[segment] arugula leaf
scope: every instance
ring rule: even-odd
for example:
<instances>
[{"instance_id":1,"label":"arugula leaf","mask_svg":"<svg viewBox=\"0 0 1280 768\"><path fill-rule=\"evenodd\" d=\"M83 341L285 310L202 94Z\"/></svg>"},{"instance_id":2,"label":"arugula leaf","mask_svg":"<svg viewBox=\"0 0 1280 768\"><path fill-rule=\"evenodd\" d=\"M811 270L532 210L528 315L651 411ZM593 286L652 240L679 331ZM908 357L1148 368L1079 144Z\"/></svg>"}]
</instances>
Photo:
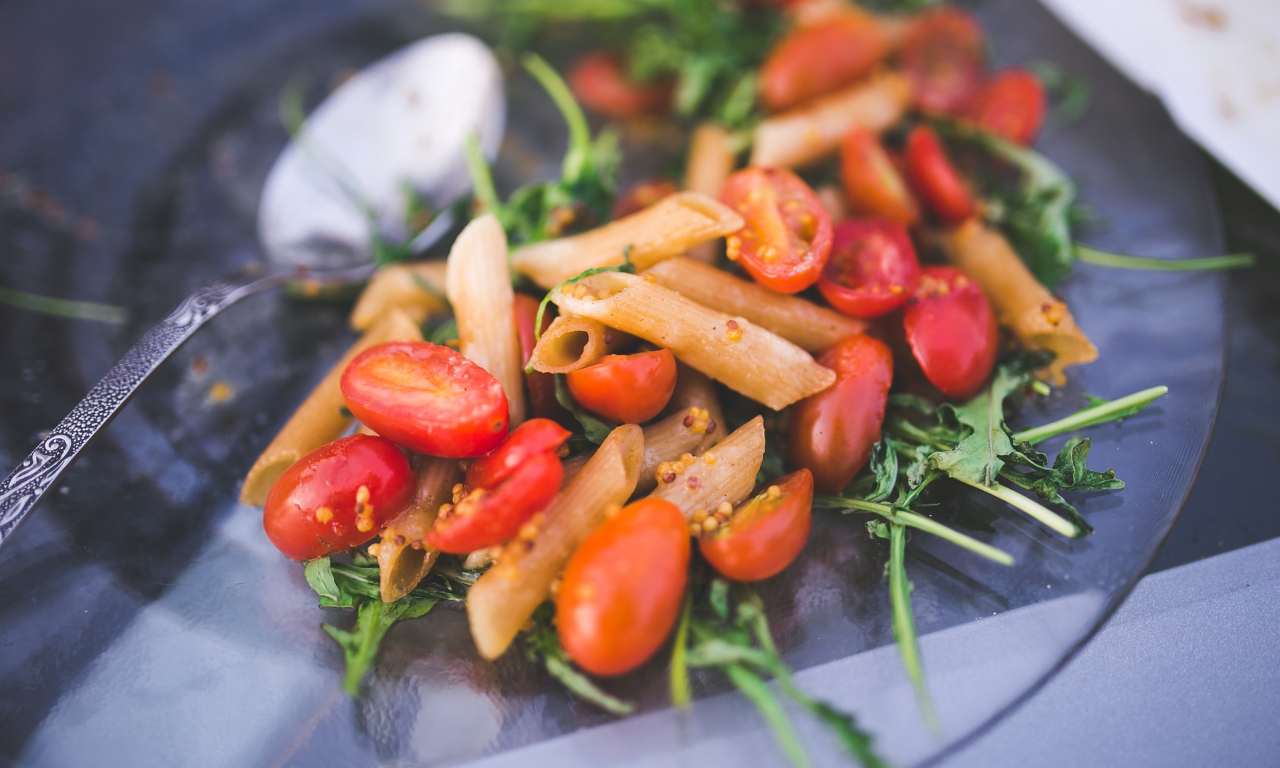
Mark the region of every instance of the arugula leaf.
<instances>
[{"instance_id":1,"label":"arugula leaf","mask_svg":"<svg viewBox=\"0 0 1280 768\"><path fill-rule=\"evenodd\" d=\"M423 337L432 344L444 345L451 341L456 341L460 338L455 317L449 316L423 327Z\"/></svg>"},{"instance_id":2,"label":"arugula leaf","mask_svg":"<svg viewBox=\"0 0 1280 768\"><path fill-rule=\"evenodd\" d=\"M889 527L890 541L890 554L887 569L894 631L903 664L911 680L919 704L926 720L934 730L938 730L937 716L924 676L910 600L911 586L905 569L905 548L907 537L905 525L891 523Z\"/></svg>"},{"instance_id":3,"label":"arugula leaf","mask_svg":"<svg viewBox=\"0 0 1280 768\"><path fill-rule=\"evenodd\" d=\"M1003 458L1014 449L1004 417L1004 401L1026 385L1030 377L1024 373L1014 373L1009 366L1000 366L992 382L985 391L960 406L945 404L938 409L943 412L950 412L968 431L952 449L933 453L928 457L929 465L955 479L992 486L1004 465Z\"/></svg>"},{"instance_id":4,"label":"arugula leaf","mask_svg":"<svg viewBox=\"0 0 1280 768\"><path fill-rule=\"evenodd\" d=\"M1047 463L1047 456L1026 444L1020 444L1019 449L1010 455L1010 466L1001 475L1002 479L1025 490L1030 491L1067 514L1069 518L1084 533L1092 532L1092 528L1073 505L1062 496L1062 491L1102 491L1123 489L1125 485L1112 470L1101 472L1087 468L1087 459L1091 445L1090 439L1075 437L1066 442L1051 467Z\"/></svg>"},{"instance_id":5,"label":"arugula leaf","mask_svg":"<svg viewBox=\"0 0 1280 768\"><path fill-rule=\"evenodd\" d=\"M669 689L672 705L678 708L687 708L691 700L691 688L688 671L687 654L688 639L692 614L693 593L690 589L685 596L680 618L673 641L669 670Z\"/></svg>"},{"instance_id":6,"label":"arugula leaf","mask_svg":"<svg viewBox=\"0 0 1280 768\"><path fill-rule=\"evenodd\" d=\"M327 556L306 561L304 568L304 577L308 584L321 599L322 605L327 602L334 607L349 607L349 602L346 606L339 605L345 599L338 587L333 574L330 560Z\"/></svg>"},{"instance_id":7,"label":"arugula leaf","mask_svg":"<svg viewBox=\"0 0 1280 768\"><path fill-rule=\"evenodd\" d=\"M1090 86L1083 78L1065 71L1050 61L1035 61L1027 66L1041 82L1053 103L1053 112L1068 122L1075 122L1082 118L1087 111L1091 96Z\"/></svg>"},{"instance_id":8,"label":"arugula leaf","mask_svg":"<svg viewBox=\"0 0 1280 768\"><path fill-rule=\"evenodd\" d=\"M357 608L357 618L354 631L345 630L326 624L321 627L342 649L346 665L343 687L347 695L358 696L361 683L373 664L381 642L388 630L399 620L418 618L429 612L437 604L435 599L408 597L387 605L377 599L362 601Z\"/></svg>"},{"instance_id":9,"label":"arugula leaf","mask_svg":"<svg viewBox=\"0 0 1280 768\"><path fill-rule=\"evenodd\" d=\"M632 713L635 708L633 704L613 696L600 689L591 679L577 670L572 664L560 643L558 635L553 625L554 610L550 603L544 603L534 614L531 628L523 632L526 657L531 661L542 663L547 672L573 694L612 714L620 716Z\"/></svg>"},{"instance_id":10,"label":"arugula leaf","mask_svg":"<svg viewBox=\"0 0 1280 768\"><path fill-rule=\"evenodd\" d=\"M1168 387L1162 385L1142 390L1114 400L1108 401L1091 398L1089 406L1068 416L1040 426L1019 431L1012 436L1015 442L1035 444L1059 435L1079 429L1125 419L1138 413L1168 393Z\"/></svg>"}]
</instances>

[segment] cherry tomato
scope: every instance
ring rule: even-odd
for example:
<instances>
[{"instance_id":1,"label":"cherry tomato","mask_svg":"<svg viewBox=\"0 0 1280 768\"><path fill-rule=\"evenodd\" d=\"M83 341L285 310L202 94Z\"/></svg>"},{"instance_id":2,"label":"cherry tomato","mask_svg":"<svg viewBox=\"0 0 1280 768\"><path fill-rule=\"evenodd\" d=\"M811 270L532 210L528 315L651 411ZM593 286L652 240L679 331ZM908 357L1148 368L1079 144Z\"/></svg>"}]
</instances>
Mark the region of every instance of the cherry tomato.
<instances>
[{"instance_id":1,"label":"cherry tomato","mask_svg":"<svg viewBox=\"0 0 1280 768\"><path fill-rule=\"evenodd\" d=\"M971 14L955 8L946 7L924 12L914 18L904 34L899 61L914 84L915 103L922 111L949 114L960 114L981 86L984 70L984 40L981 28Z\"/></svg>"},{"instance_id":2,"label":"cherry tomato","mask_svg":"<svg viewBox=\"0 0 1280 768\"><path fill-rule=\"evenodd\" d=\"M566 382L573 397L583 408L614 422L639 424L650 420L663 410L673 394L677 371L674 355L667 349L624 355L607 355L598 362L567 374Z\"/></svg>"},{"instance_id":3,"label":"cherry tomato","mask_svg":"<svg viewBox=\"0 0 1280 768\"><path fill-rule=\"evenodd\" d=\"M801 469L778 480L768 489L735 509L728 524L698 539L700 551L717 572L735 581L757 581L772 577L792 563L804 548L810 530L813 489L813 477L809 469Z\"/></svg>"},{"instance_id":4,"label":"cherry tomato","mask_svg":"<svg viewBox=\"0 0 1280 768\"><path fill-rule=\"evenodd\" d=\"M382 437L356 435L328 443L300 459L281 475L269 492L264 509L263 524L267 536L282 553L295 560L307 560L354 547L369 540L411 500L414 492L414 477L407 458L392 442Z\"/></svg>"},{"instance_id":5,"label":"cherry tomato","mask_svg":"<svg viewBox=\"0 0 1280 768\"><path fill-rule=\"evenodd\" d=\"M467 485L482 488L493 488L506 479L520 466L537 454L550 452L554 454L569 437L571 433L559 424L549 419L535 417L518 426L497 449L472 463L467 472Z\"/></svg>"},{"instance_id":6,"label":"cherry tomato","mask_svg":"<svg viewBox=\"0 0 1280 768\"><path fill-rule=\"evenodd\" d=\"M638 667L658 650L676 622L686 582L691 549L687 523L678 508L666 500L647 498L628 505L589 534L575 552L567 565L556 599L556 622L561 643L573 661L590 673L598 675L619 675Z\"/></svg>"},{"instance_id":7,"label":"cherry tomato","mask_svg":"<svg viewBox=\"0 0 1280 768\"><path fill-rule=\"evenodd\" d=\"M919 221L919 209L911 192L889 154L872 131L864 128L857 128L850 132L842 142L841 153L841 174L846 197L852 210L857 213L889 219L908 227L914 226Z\"/></svg>"},{"instance_id":8,"label":"cherry tomato","mask_svg":"<svg viewBox=\"0 0 1280 768\"><path fill-rule=\"evenodd\" d=\"M852 219L841 223L835 229L833 250L818 285L819 291L834 308L847 315L862 318L873 318L889 313L904 304L915 291L921 271L909 234L901 224L883 219Z\"/></svg>"},{"instance_id":9,"label":"cherry tomato","mask_svg":"<svg viewBox=\"0 0 1280 768\"><path fill-rule=\"evenodd\" d=\"M879 440L893 371L892 353L886 344L870 336L854 335L842 340L819 357L817 362L837 372L836 382L829 388L800 402L795 408L791 423L790 454L793 465L811 469L817 489L825 493L839 493L867 463L872 446Z\"/></svg>"},{"instance_id":10,"label":"cherry tomato","mask_svg":"<svg viewBox=\"0 0 1280 768\"><path fill-rule=\"evenodd\" d=\"M559 490L563 477L563 465L555 452L545 451L533 454L492 488L473 488L455 503L442 507L426 539L429 546L442 552L464 554L500 544L514 537L524 523L547 506Z\"/></svg>"},{"instance_id":11,"label":"cherry tomato","mask_svg":"<svg viewBox=\"0 0 1280 768\"><path fill-rule=\"evenodd\" d=\"M497 446L508 431L508 403L500 384L492 375L456 351L443 346L422 342L393 342L374 346L353 359L342 374L341 389L347 406L357 418L375 432L418 453L446 457L466 457L483 455Z\"/></svg>"},{"instance_id":12,"label":"cherry tomato","mask_svg":"<svg viewBox=\"0 0 1280 768\"><path fill-rule=\"evenodd\" d=\"M952 164L935 132L929 126L919 125L908 134L905 152L906 170L913 186L937 216L948 223L958 223L975 215L978 209L976 201L968 184Z\"/></svg>"},{"instance_id":13,"label":"cherry tomato","mask_svg":"<svg viewBox=\"0 0 1280 768\"><path fill-rule=\"evenodd\" d=\"M760 72L760 94L763 104L771 110L782 110L812 98L835 90L869 72L888 52L889 44L879 22L873 15L852 8L837 13L819 22L793 28L771 51Z\"/></svg>"},{"instance_id":14,"label":"cherry tomato","mask_svg":"<svg viewBox=\"0 0 1280 768\"><path fill-rule=\"evenodd\" d=\"M761 285L782 293L796 293L809 287L818 279L831 247L832 227L829 215L812 189L795 174L785 169L751 167L734 173L726 182L721 195L724 203L741 213L745 222L744 227L727 238L726 253L731 260L739 261L747 272Z\"/></svg>"},{"instance_id":15,"label":"cherry tomato","mask_svg":"<svg viewBox=\"0 0 1280 768\"><path fill-rule=\"evenodd\" d=\"M978 94L969 110L969 118L985 129L1017 143L1028 145L1034 140L1043 122L1046 106L1045 92L1040 80L1032 73L1018 68L1000 73L990 80Z\"/></svg>"},{"instance_id":16,"label":"cherry tomato","mask_svg":"<svg viewBox=\"0 0 1280 768\"><path fill-rule=\"evenodd\" d=\"M918 288L903 315L905 337L913 355L929 382L950 399L963 400L976 394L989 376L996 359L998 339L997 322L989 302L978 285L957 269L944 266L924 268Z\"/></svg>"},{"instance_id":17,"label":"cherry tomato","mask_svg":"<svg viewBox=\"0 0 1280 768\"><path fill-rule=\"evenodd\" d=\"M623 120L646 114L665 112L670 102L671 90L666 84L648 84L636 82L629 77L621 61L615 56L606 52L593 52L583 56L576 61L569 74L569 82L572 90L579 101L588 108L613 119Z\"/></svg>"},{"instance_id":18,"label":"cherry tomato","mask_svg":"<svg viewBox=\"0 0 1280 768\"><path fill-rule=\"evenodd\" d=\"M556 416L564 412L555 399L555 384L553 375L537 371L525 372L526 388L528 392L530 411L533 415L545 417ZM539 300L522 293L515 293L514 298L514 312L517 332L521 346L522 363L527 364L535 346L534 329ZM554 318L553 307L549 307L544 314L542 328L544 332Z\"/></svg>"},{"instance_id":19,"label":"cherry tomato","mask_svg":"<svg viewBox=\"0 0 1280 768\"><path fill-rule=\"evenodd\" d=\"M612 213L613 219L621 218L649 207L667 197L680 191L680 187L673 181L666 179L655 179L638 183L630 187L615 203Z\"/></svg>"}]
</instances>

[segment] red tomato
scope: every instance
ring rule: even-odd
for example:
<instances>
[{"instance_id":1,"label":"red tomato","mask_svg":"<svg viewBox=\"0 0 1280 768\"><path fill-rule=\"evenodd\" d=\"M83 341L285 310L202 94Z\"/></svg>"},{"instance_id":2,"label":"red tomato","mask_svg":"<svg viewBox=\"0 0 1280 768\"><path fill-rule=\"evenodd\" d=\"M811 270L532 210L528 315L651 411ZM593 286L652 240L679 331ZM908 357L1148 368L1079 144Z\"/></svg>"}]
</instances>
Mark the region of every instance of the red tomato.
<instances>
[{"instance_id":1,"label":"red tomato","mask_svg":"<svg viewBox=\"0 0 1280 768\"><path fill-rule=\"evenodd\" d=\"M862 318L873 318L889 313L904 304L915 291L921 271L909 234L901 224L882 219L852 219L841 223L835 229L833 250L818 285L819 291L834 308L847 315Z\"/></svg>"},{"instance_id":2,"label":"red tomato","mask_svg":"<svg viewBox=\"0 0 1280 768\"><path fill-rule=\"evenodd\" d=\"M795 560L804 547L810 530L813 489L813 477L809 469L802 469L778 480L767 490L738 507L732 514L727 525L698 539L700 551L717 572L735 581L756 581L770 578L783 570Z\"/></svg>"},{"instance_id":3,"label":"red tomato","mask_svg":"<svg viewBox=\"0 0 1280 768\"><path fill-rule=\"evenodd\" d=\"M482 488L492 488L508 478L517 468L534 456L541 453L556 453L558 449L569 437L571 433L556 422L543 418L535 418L525 422L512 431L502 445L489 454L473 462L466 473L467 485Z\"/></svg>"},{"instance_id":4,"label":"red tomato","mask_svg":"<svg viewBox=\"0 0 1280 768\"><path fill-rule=\"evenodd\" d=\"M773 48L760 71L760 95L765 106L772 110L782 110L812 98L835 90L869 72L888 53L889 45L880 23L873 15L851 8L812 24L794 28Z\"/></svg>"},{"instance_id":5,"label":"red tomato","mask_svg":"<svg viewBox=\"0 0 1280 768\"><path fill-rule=\"evenodd\" d=\"M536 371L525 373L526 388L528 392L530 411L533 415L546 417L555 416L563 412L555 397L555 384L553 375ZM535 345L534 328L539 300L522 293L515 293L514 298L514 311L517 333L521 344L522 364L527 364ZM554 318L553 307L549 306L543 317L542 331L546 329Z\"/></svg>"},{"instance_id":6,"label":"red tomato","mask_svg":"<svg viewBox=\"0 0 1280 768\"><path fill-rule=\"evenodd\" d=\"M978 94L969 111L969 118L985 129L1020 144L1028 145L1034 140L1043 122L1046 108L1046 99L1044 89L1039 79L1032 73L1019 69L1012 69L998 74L988 82Z\"/></svg>"},{"instance_id":7,"label":"red tomato","mask_svg":"<svg viewBox=\"0 0 1280 768\"><path fill-rule=\"evenodd\" d=\"M857 128L850 132L843 141L841 149L841 174L846 197L853 212L889 219L908 227L914 226L919 220L919 211L916 201L890 156L874 133L864 128Z\"/></svg>"},{"instance_id":8,"label":"red tomato","mask_svg":"<svg viewBox=\"0 0 1280 768\"><path fill-rule=\"evenodd\" d=\"M989 302L979 287L959 270L945 265L925 268L918 288L903 315L905 337L913 355L929 382L950 399L965 400L976 394L988 378L996 359L998 339L997 322Z\"/></svg>"},{"instance_id":9,"label":"red tomato","mask_svg":"<svg viewBox=\"0 0 1280 768\"><path fill-rule=\"evenodd\" d=\"M563 477L563 466L555 452L545 451L530 456L493 487L473 489L455 503L442 507L426 539L429 546L442 552L464 554L500 544L514 537L524 523L547 506L559 490Z\"/></svg>"},{"instance_id":10,"label":"red tomato","mask_svg":"<svg viewBox=\"0 0 1280 768\"><path fill-rule=\"evenodd\" d=\"M745 226L727 238L726 253L731 260L738 261L757 282L777 292L795 293L810 287L818 278L831 249L832 227L829 215L812 189L795 174L785 169L752 167L733 173L726 182L720 197L725 203L743 215Z\"/></svg>"},{"instance_id":11,"label":"red tomato","mask_svg":"<svg viewBox=\"0 0 1280 768\"><path fill-rule=\"evenodd\" d=\"M645 114L664 112L669 106L671 91L666 84L645 84L631 80L618 57L606 52L594 52L582 56L574 64L569 74L569 83L577 99L588 108L613 119L626 119Z\"/></svg>"},{"instance_id":12,"label":"red tomato","mask_svg":"<svg viewBox=\"0 0 1280 768\"><path fill-rule=\"evenodd\" d=\"M658 650L676 622L686 582L691 549L688 525L678 508L666 500L647 498L628 505L589 534L575 552L567 565L556 599L556 622L561 643L573 661L590 673L598 675L620 675L638 667Z\"/></svg>"},{"instance_id":13,"label":"red tomato","mask_svg":"<svg viewBox=\"0 0 1280 768\"><path fill-rule=\"evenodd\" d=\"M484 369L448 347L422 342L392 342L371 347L353 359L342 374L341 388L345 401L355 417L375 432L418 453L446 457L480 456L496 447L506 434L508 425L508 402L498 381Z\"/></svg>"},{"instance_id":14,"label":"red tomato","mask_svg":"<svg viewBox=\"0 0 1280 768\"><path fill-rule=\"evenodd\" d=\"M612 213L613 219L621 218L649 207L667 197L680 191L680 187L673 181L665 179L657 179L640 182L630 187L615 203Z\"/></svg>"},{"instance_id":15,"label":"red tomato","mask_svg":"<svg viewBox=\"0 0 1280 768\"><path fill-rule=\"evenodd\" d=\"M354 547L370 539L411 500L414 492L414 476L405 455L390 441L381 437L354 435L327 444L300 459L281 475L269 492L264 509L263 524L267 536L282 553L295 560L307 560Z\"/></svg>"},{"instance_id":16,"label":"red tomato","mask_svg":"<svg viewBox=\"0 0 1280 768\"><path fill-rule=\"evenodd\" d=\"M792 418L790 436L790 454L793 465L811 469L817 489L825 493L839 493L867 463L872 446L879 440L893 371L892 352L883 342L865 335L854 335L844 339L818 357L818 362L836 372L836 382L829 388L798 403Z\"/></svg>"},{"instance_id":17,"label":"red tomato","mask_svg":"<svg viewBox=\"0 0 1280 768\"><path fill-rule=\"evenodd\" d=\"M958 223L975 215L978 209L976 201L968 184L952 164L935 132L929 126L921 125L916 127L908 134L905 152L906 169L913 186L937 216L948 223Z\"/></svg>"},{"instance_id":18,"label":"red tomato","mask_svg":"<svg viewBox=\"0 0 1280 768\"><path fill-rule=\"evenodd\" d=\"M566 382L573 397L583 408L614 422L639 424L650 420L663 410L673 394L677 371L674 355L667 349L624 355L607 355L598 362L567 374Z\"/></svg>"},{"instance_id":19,"label":"red tomato","mask_svg":"<svg viewBox=\"0 0 1280 768\"><path fill-rule=\"evenodd\" d=\"M984 71L984 40L981 28L971 14L955 8L944 7L921 13L912 20L905 33L900 54L900 63L914 84L915 104L925 112L957 114L963 111L980 87Z\"/></svg>"}]
</instances>

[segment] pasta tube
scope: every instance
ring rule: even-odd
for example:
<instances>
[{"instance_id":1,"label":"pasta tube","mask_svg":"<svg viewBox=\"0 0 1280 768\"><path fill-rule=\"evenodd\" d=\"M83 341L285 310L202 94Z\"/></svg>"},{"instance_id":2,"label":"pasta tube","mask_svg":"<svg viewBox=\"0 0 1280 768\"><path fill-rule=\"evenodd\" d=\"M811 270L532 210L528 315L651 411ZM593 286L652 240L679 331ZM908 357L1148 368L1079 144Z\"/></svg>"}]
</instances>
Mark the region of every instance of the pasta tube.
<instances>
[{"instance_id":1,"label":"pasta tube","mask_svg":"<svg viewBox=\"0 0 1280 768\"><path fill-rule=\"evenodd\" d=\"M506 546L496 562L468 591L466 605L471 632L481 656L491 660L502 654L539 605L548 598L552 584L580 542L607 517L609 508L627 501L635 488L644 448L642 430L636 425L624 425L613 430L582 469L564 487L545 511L526 524L517 538Z\"/></svg>"},{"instance_id":2,"label":"pasta tube","mask_svg":"<svg viewBox=\"0 0 1280 768\"><path fill-rule=\"evenodd\" d=\"M438 552L426 546L424 540L433 525L440 506L452 500L452 488L460 477L459 464L453 460L416 456L413 461L417 484L414 499L383 530L376 554L380 569L380 594L383 602L394 602L412 591L428 573L438 557Z\"/></svg>"},{"instance_id":3,"label":"pasta tube","mask_svg":"<svg viewBox=\"0 0 1280 768\"><path fill-rule=\"evenodd\" d=\"M598 228L582 234L521 247L512 254L512 267L544 288L550 288L591 268L619 265L627 258L640 270L665 259L683 253L697 245L722 237L741 228L743 223L739 214L712 198L695 192L682 192L667 197L647 208Z\"/></svg>"},{"instance_id":4,"label":"pasta tube","mask_svg":"<svg viewBox=\"0 0 1280 768\"><path fill-rule=\"evenodd\" d=\"M462 354L485 369L499 381L507 397L510 421L513 427L524 419L524 381L522 357L514 316L514 298L508 266L506 236L496 217L488 214L471 221L454 242L447 261L446 292L455 314Z\"/></svg>"},{"instance_id":5,"label":"pasta tube","mask_svg":"<svg viewBox=\"0 0 1280 768\"><path fill-rule=\"evenodd\" d=\"M657 470L657 488L650 496L669 501L678 506L687 518L695 516L699 511L713 512L723 504L735 505L748 496L755 486L757 475L762 464L765 446L765 432L762 416L757 416L727 436L713 449L697 457L687 454L679 459L662 463Z\"/></svg>"},{"instance_id":6,"label":"pasta tube","mask_svg":"<svg viewBox=\"0 0 1280 768\"><path fill-rule=\"evenodd\" d=\"M593 364L620 347L626 339L625 335L594 320L570 316L559 316L542 334L531 354L530 363L535 370L546 373L568 373Z\"/></svg>"},{"instance_id":7,"label":"pasta tube","mask_svg":"<svg viewBox=\"0 0 1280 768\"><path fill-rule=\"evenodd\" d=\"M419 323L434 314L446 312L449 308L445 298L445 279L446 263L439 261L389 265L378 269L358 298L350 316L350 326L360 331L368 330L389 308L399 308Z\"/></svg>"},{"instance_id":8,"label":"pasta tube","mask_svg":"<svg viewBox=\"0 0 1280 768\"><path fill-rule=\"evenodd\" d=\"M609 272L594 275L552 293L552 299L565 313L588 317L672 351L681 361L746 396L776 410L828 388L835 380L835 373L815 362L805 350L741 317L736 317L712 310L650 280L624 273Z\"/></svg>"},{"instance_id":9,"label":"pasta tube","mask_svg":"<svg viewBox=\"0 0 1280 768\"><path fill-rule=\"evenodd\" d=\"M644 273L644 277L652 277L657 283L701 304L748 320L811 352L823 351L845 337L866 331L866 323L843 315L799 297L775 292L710 265L686 258L676 258L660 263Z\"/></svg>"},{"instance_id":10,"label":"pasta tube","mask_svg":"<svg viewBox=\"0 0 1280 768\"><path fill-rule=\"evenodd\" d=\"M676 387L671 402L672 407L688 409L693 417L693 427L704 435L693 452L700 453L718 442L725 435L725 423L715 383L705 375L687 366L680 365Z\"/></svg>"},{"instance_id":11,"label":"pasta tube","mask_svg":"<svg viewBox=\"0 0 1280 768\"><path fill-rule=\"evenodd\" d=\"M694 130L690 141L684 179L685 189L717 199L725 182L734 170L736 153L732 136L726 129L713 123L703 123ZM707 242L690 249L688 255L693 258L710 263L715 261L717 254L716 243Z\"/></svg>"}]
</instances>

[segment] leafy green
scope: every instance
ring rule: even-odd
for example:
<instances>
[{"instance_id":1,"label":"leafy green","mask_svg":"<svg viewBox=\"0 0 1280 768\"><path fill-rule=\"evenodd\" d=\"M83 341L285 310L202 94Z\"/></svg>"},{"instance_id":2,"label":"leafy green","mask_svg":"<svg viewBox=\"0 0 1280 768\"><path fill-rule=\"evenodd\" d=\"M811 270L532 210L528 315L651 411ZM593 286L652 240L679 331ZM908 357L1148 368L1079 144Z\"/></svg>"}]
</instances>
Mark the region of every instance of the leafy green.
<instances>
[{"instance_id":1,"label":"leafy green","mask_svg":"<svg viewBox=\"0 0 1280 768\"><path fill-rule=\"evenodd\" d=\"M1018 487L1032 492L1058 509L1063 510L1081 531L1088 533L1092 528L1073 505L1062 496L1063 491L1106 491L1123 489L1125 485L1111 469L1101 472L1089 469L1086 464L1092 442L1087 438L1073 437L1064 444L1052 465L1048 464L1048 457L1027 444L1019 444L1018 449L1009 455L1009 469L1002 473L1002 479Z\"/></svg>"},{"instance_id":2,"label":"leafy green","mask_svg":"<svg viewBox=\"0 0 1280 768\"><path fill-rule=\"evenodd\" d=\"M540 662L549 674L575 695L614 715L623 716L635 711L634 705L611 695L601 689L588 677L575 668L561 645L553 623L554 611L551 603L544 603L534 614L531 627L522 634L526 656L531 661Z\"/></svg>"},{"instance_id":3,"label":"leafy green","mask_svg":"<svg viewBox=\"0 0 1280 768\"><path fill-rule=\"evenodd\" d=\"M451 341L456 341L460 338L455 317L447 316L424 327L423 332L424 339L434 344L444 345Z\"/></svg>"},{"instance_id":4,"label":"leafy green","mask_svg":"<svg viewBox=\"0 0 1280 768\"><path fill-rule=\"evenodd\" d=\"M687 647L690 623L692 618L692 608L693 596L691 591L686 593L672 647L669 669L669 691L672 705L678 708L687 708L691 699L691 689L688 671L687 656Z\"/></svg>"},{"instance_id":5,"label":"leafy green","mask_svg":"<svg viewBox=\"0 0 1280 768\"><path fill-rule=\"evenodd\" d=\"M19 309L52 316L118 325L125 322L127 314L124 308L119 306L94 302L68 300L45 296L0 286L0 304L8 305Z\"/></svg>"},{"instance_id":6,"label":"leafy green","mask_svg":"<svg viewBox=\"0 0 1280 768\"><path fill-rule=\"evenodd\" d=\"M1200 258L1174 259L1143 257L1114 253L1077 243L1075 247L1076 255L1079 260L1093 265L1136 270L1177 272L1190 271L1217 271L1234 269L1249 268L1256 264L1256 255L1249 253L1242 253Z\"/></svg>"},{"instance_id":7,"label":"leafy green","mask_svg":"<svg viewBox=\"0 0 1280 768\"><path fill-rule=\"evenodd\" d=\"M1091 397L1089 406L1068 416L1040 426L1023 430L1013 434L1012 438L1015 442L1035 444L1059 435L1083 428L1121 420L1135 415L1168 393L1168 387L1162 385L1145 389L1111 401L1101 400Z\"/></svg>"},{"instance_id":8,"label":"leafy green","mask_svg":"<svg viewBox=\"0 0 1280 768\"><path fill-rule=\"evenodd\" d=\"M1091 91L1088 82L1079 76L1066 72L1054 63L1046 61L1031 62L1028 67L1042 83L1053 104L1054 114L1069 122L1074 122L1082 118L1088 109L1091 96Z\"/></svg>"},{"instance_id":9,"label":"leafy green","mask_svg":"<svg viewBox=\"0 0 1280 768\"><path fill-rule=\"evenodd\" d=\"M357 617L354 630L350 631L326 624L322 628L342 649L346 667L343 686L346 693L353 697L358 695L361 683L375 660L381 641L389 629L399 620L418 618L429 612L437 602L434 598L418 598L408 596L390 604L385 604L379 599L361 600L357 608Z\"/></svg>"},{"instance_id":10,"label":"leafy green","mask_svg":"<svg viewBox=\"0 0 1280 768\"><path fill-rule=\"evenodd\" d=\"M924 676L910 599L911 587L905 568L905 549L907 537L906 526L892 522L889 527L890 550L887 571L894 632L904 667L912 683L919 705L927 723L937 731L937 718Z\"/></svg>"},{"instance_id":11,"label":"leafy green","mask_svg":"<svg viewBox=\"0 0 1280 768\"><path fill-rule=\"evenodd\" d=\"M1007 366L1000 366L986 390L962 405L954 406L947 404L941 405L939 411L948 412L968 431L953 448L933 453L929 458L930 465L953 478L992 486L1004 465L1003 458L1014 449L1004 417L1004 405L1007 398L1026 386L1030 379L1028 374L1015 372Z\"/></svg>"},{"instance_id":12,"label":"leafy green","mask_svg":"<svg viewBox=\"0 0 1280 768\"><path fill-rule=\"evenodd\" d=\"M573 398L566 383L564 375L557 374L554 376L556 401L579 423L584 439L595 445L601 444L612 430L612 426L604 422L582 409Z\"/></svg>"}]
</instances>

